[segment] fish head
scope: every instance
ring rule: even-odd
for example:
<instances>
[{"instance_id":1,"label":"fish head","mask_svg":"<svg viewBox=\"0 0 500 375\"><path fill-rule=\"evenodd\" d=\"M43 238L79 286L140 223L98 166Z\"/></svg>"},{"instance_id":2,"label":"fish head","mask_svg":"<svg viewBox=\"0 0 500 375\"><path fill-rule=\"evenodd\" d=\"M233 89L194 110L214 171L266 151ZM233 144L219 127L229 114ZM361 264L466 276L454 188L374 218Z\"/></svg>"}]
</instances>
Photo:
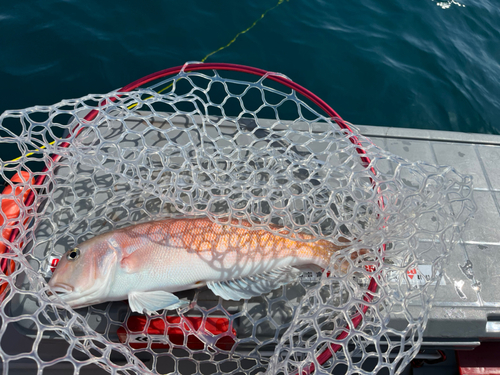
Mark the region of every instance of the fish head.
<instances>
[{"instance_id":1,"label":"fish head","mask_svg":"<svg viewBox=\"0 0 500 375\"><path fill-rule=\"evenodd\" d=\"M98 236L77 246L69 250L63 255L56 268L48 284L54 293L56 294L64 301L74 308L82 307L98 303L103 302L109 292L111 281L115 272L118 256L118 250L104 236Z\"/></svg>"}]
</instances>

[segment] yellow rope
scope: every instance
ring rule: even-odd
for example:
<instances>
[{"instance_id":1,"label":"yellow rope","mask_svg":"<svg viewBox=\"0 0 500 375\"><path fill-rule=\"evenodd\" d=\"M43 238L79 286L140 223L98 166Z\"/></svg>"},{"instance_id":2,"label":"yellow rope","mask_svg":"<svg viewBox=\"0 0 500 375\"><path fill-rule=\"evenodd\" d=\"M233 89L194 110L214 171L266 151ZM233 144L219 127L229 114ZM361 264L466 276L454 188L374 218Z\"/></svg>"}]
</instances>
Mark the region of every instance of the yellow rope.
<instances>
[{"instance_id":1,"label":"yellow rope","mask_svg":"<svg viewBox=\"0 0 500 375\"><path fill-rule=\"evenodd\" d=\"M27 154L11 160L6 164L4 164L4 167L9 165L19 160L24 157L32 156L33 155L37 152L47 147L44 145L39 148L38 148L34 151ZM48 144L51 145L53 144L57 141L53 141Z\"/></svg>"},{"instance_id":2,"label":"yellow rope","mask_svg":"<svg viewBox=\"0 0 500 375\"><path fill-rule=\"evenodd\" d=\"M244 34L251 30L260 21L265 17L267 13L273 10L284 2L284 0L279 0L277 4L272 7L268 9L263 13L261 15L257 20L253 22L253 24L246 29L237 33L235 37L231 41L225 45L211 52L204 57L200 62L205 62L209 57L222 50L228 47L234 43L240 35ZM169 85L158 91L159 94L171 87L174 83L170 83ZM138 102L129 106L128 109L131 109L138 105ZM147 100L153 97L151 96L145 99ZM286 0L288 2L290 0Z\"/></svg>"},{"instance_id":3,"label":"yellow rope","mask_svg":"<svg viewBox=\"0 0 500 375\"><path fill-rule=\"evenodd\" d=\"M228 47L235 42L237 38L241 35L246 33L252 29L258 22L264 18L267 13L273 10L284 2L285 0L279 0L277 4L270 8L265 11L251 26L244 30L238 33L229 43L224 46L223 46L218 49L213 51L205 56L201 61L201 62L205 62L206 59L216 53Z\"/></svg>"},{"instance_id":4,"label":"yellow rope","mask_svg":"<svg viewBox=\"0 0 500 375\"><path fill-rule=\"evenodd\" d=\"M272 7L268 9L263 13L261 15L255 22L246 29L237 33L235 37L231 41L225 45L211 52L204 57L200 62L205 62L209 57L222 50L228 47L234 43L240 35L244 34L251 30L260 21L265 17L267 13L273 10L284 2L284 0L279 0L277 4ZM39 151L45 148L47 146L41 146L40 148L33 152L27 154L23 156L8 161L9 164L4 164L4 166L10 165L10 163L14 163L24 157L27 157L35 154L35 152ZM174 83L170 83L170 84L157 92L160 93L166 90L171 87ZM138 105L138 103L134 103L126 108L131 109ZM145 99L147 100L153 97L151 96ZM55 141L50 143L51 145L55 143ZM290 0L286 0L288 2Z\"/></svg>"}]
</instances>

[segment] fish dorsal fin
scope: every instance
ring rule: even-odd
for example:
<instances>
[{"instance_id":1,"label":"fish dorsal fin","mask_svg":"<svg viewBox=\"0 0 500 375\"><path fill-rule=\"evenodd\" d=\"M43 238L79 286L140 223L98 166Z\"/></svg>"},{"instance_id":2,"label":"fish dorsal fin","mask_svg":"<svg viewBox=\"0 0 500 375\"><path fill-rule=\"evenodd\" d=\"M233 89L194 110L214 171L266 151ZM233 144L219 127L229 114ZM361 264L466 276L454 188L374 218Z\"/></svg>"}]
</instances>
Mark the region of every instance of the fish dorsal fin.
<instances>
[{"instance_id":1,"label":"fish dorsal fin","mask_svg":"<svg viewBox=\"0 0 500 375\"><path fill-rule=\"evenodd\" d=\"M145 312L149 314L155 314L157 310L165 309L172 310L177 308L187 303L186 301L182 301L173 294L168 292L159 290L160 291L136 292L132 292L128 295L129 305L132 311L141 313Z\"/></svg>"},{"instance_id":2,"label":"fish dorsal fin","mask_svg":"<svg viewBox=\"0 0 500 375\"><path fill-rule=\"evenodd\" d=\"M237 301L243 299L249 299L252 297L261 295L269 292L293 281L296 280L301 272L296 268L289 266L285 266L264 273L241 278L222 281L211 281L207 283L208 288L216 295L221 297L226 300L233 300Z\"/></svg>"}]
</instances>

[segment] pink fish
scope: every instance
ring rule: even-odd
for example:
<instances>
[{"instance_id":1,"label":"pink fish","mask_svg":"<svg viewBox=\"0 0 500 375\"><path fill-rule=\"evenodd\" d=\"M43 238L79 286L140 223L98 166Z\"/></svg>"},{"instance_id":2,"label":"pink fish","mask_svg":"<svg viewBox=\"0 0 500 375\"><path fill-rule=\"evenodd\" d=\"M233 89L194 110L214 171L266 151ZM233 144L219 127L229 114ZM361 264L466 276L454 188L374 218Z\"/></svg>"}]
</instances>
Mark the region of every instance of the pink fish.
<instances>
[{"instance_id":1,"label":"pink fish","mask_svg":"<svg viewBox=\"0 0 500 375\"><path fill-rule=\"evenodd\" d=\"M64 253L49 283L51 289L72 307L76 308L104 302L128 299L132 311L150 313L162 309L174 309L185 303L172 293L206 285L215 294L227 300L247 299L273 290L296 279L300 273L296 266L312 264L324 268L329 264L331 254L341 248L326 240L304 242L285 238L263 230L255 230L214 223L207 218L169 219L140 224L99 235ZM312 236L300 234L294 237L312 240Z\"/></svg>"}]
</instances>

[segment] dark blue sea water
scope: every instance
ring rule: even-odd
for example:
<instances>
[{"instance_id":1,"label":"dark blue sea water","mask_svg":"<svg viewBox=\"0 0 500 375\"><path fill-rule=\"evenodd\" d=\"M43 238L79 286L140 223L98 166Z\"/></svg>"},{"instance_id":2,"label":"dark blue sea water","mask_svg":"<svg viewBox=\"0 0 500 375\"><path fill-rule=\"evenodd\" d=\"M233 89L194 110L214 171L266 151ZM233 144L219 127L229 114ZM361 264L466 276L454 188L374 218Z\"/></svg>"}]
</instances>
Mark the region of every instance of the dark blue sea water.
<instances>
[{"instance_id":1,"label":"dark blue sea water","mask_svg":"<svg viewBox=\"0 0 500 375\"><path fill-rule=\"evenodd\" d=\"M288 0L269 12L249 31L238 38L232 45L210 57L207 61L245 64L283 73L323 98L345 119L356 124L362 124L500 134L500 2L493 0L463 0L444 4L431 0ZM109 92L147 74L188 61L200 60L208 53L228 43L239 32L247 28L268 9L276 5L279 0L155 1L37 0L19 0L0 7L0 78L1 90L0 111L56 102L93 93Z\"/></svg>"}]
</instances>

